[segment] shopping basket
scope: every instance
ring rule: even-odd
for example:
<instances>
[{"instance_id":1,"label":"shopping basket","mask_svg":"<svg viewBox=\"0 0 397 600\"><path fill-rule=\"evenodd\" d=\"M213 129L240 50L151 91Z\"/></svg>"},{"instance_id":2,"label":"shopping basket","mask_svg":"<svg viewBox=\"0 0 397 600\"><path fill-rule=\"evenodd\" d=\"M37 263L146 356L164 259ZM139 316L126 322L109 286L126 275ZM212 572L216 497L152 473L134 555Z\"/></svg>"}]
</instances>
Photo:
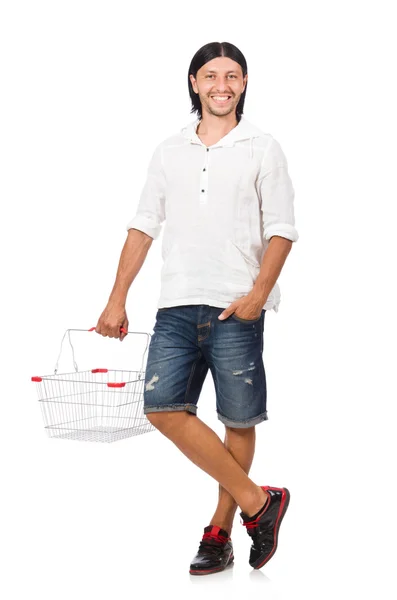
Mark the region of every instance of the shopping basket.
<instances>
[{"instance_id":1,"label":"shopping basket","mask_svg":"<svg viewBox=\"0 0 397 600\"><path fill-rule=\"evenodd\" d=\"M63 336L59 355L53 375L35 376L31 378L36 385L46 431L49 437L96 442L112 442L132 436L149 432L155 429L143 413L143 394L145 375L143 368L145 354L149 346L150 334L141 332L130 332L120 327L121 332L132 334L142 334L147 336L147 343L142 359L141 370L133 371L99 368L80 372L75 361L74 350L70 337L70 331L93 332L95 327L90 329L68 329ZM75 372L58 374L58 365L64 339L67 333L72 350Z\"/></svg>"}]
</instances>

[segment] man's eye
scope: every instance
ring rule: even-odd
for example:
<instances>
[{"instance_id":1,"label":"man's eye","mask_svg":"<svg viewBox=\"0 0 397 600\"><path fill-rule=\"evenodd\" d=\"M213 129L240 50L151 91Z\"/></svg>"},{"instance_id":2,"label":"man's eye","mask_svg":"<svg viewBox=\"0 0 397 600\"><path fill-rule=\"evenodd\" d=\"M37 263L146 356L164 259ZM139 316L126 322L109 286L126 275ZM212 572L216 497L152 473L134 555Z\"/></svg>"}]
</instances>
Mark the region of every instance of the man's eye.
<instances>
[{"instance_id":1,"label":"man's eye","mask_svg":"<svg viewBox=\"0 0 397 600\"><path fill-rule=\"evenodd\" d=\"M230 77L236 78L236 75L231 74ZM209 77L213 77L213 75L207 75L206 77L208 78Z\"/></svg>"}]
</instances>

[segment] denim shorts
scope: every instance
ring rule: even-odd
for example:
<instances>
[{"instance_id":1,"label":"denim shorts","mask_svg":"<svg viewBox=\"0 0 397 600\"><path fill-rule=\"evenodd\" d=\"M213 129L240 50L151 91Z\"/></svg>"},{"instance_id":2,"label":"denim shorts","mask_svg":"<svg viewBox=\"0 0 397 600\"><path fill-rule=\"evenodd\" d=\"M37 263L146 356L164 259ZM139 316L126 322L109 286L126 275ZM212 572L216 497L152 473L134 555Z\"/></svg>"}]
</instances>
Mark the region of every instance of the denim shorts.
<instances>
[{"instance_id":1,"label":"denim shorts","mask_svg":"<svg viewBox=\"0 0 397 600\"><path fill-rule=\"evenodd\" d=\"M263 332L266 309L262 309L260 317L253 320L243 320L233 314L221 321L218 317L225 309L203 304L177 306L158 309L149 348L145 374L144 399L144 415L153 412L183 410L196 414L199 396L209 367L213 378L216 395L216 410L218 419L227 426L242 428L250 427L268 419L266 407L266 379L263 361Z\"/></svg>"}]
</instances>

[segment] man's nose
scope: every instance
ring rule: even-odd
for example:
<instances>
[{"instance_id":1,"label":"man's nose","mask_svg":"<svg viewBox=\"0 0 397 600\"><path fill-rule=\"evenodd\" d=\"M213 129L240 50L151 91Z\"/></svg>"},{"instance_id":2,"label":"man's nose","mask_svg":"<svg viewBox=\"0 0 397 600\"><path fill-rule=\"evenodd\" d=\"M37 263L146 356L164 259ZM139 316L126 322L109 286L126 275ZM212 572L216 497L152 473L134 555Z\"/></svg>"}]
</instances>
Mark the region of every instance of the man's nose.
<instances>
[{"instance_id":1,"label":"man's nose","mask_svg":"<svg viewBox=\"0 0 397 600\"><path fill-rule=\"evenodd\" d=\"M230 94L228 87L225 83L220 83L222 82L218 83L215 89L215 92L226 94Z\"/></svg>"}]
</instances>

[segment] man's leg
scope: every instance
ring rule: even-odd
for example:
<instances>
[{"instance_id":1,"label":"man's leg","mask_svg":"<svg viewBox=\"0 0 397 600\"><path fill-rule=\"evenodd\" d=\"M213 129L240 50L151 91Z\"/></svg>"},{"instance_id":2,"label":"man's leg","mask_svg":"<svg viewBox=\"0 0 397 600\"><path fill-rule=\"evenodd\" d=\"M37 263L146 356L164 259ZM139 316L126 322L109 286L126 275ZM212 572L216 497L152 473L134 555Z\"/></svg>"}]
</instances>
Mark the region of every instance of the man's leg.
<instances>
[{"instance_id":1,"label":"man's leg","mask_svg":"<svg viewBox=\"0 0 397 600\"><path fill-rule=\"evenodd\" d=\"M185 411L171 411L150 412L146 415L148 419L159 431L173 442L189 459L215 479L230 495L245 514L251 516L258 512L266 501L268 494L251 480L243 468L226 448L217 434L195 415Z\"/></svg>"},{"instance_id":2,"label":"man's leg","mask_svg":"<svg viewBox=\"0 0 397 600\"><path fill-rule=\"evenodd\" d=\"M224 446L248 475L254 456L256 435L255 426L247 428L234 428L225 426L225 435ZM228 491L219 484L219 493L218 504L214 514L209 524L218 526L227 531L231 535L235 513L238 505Z\"/></svg>"}]
</instances>

